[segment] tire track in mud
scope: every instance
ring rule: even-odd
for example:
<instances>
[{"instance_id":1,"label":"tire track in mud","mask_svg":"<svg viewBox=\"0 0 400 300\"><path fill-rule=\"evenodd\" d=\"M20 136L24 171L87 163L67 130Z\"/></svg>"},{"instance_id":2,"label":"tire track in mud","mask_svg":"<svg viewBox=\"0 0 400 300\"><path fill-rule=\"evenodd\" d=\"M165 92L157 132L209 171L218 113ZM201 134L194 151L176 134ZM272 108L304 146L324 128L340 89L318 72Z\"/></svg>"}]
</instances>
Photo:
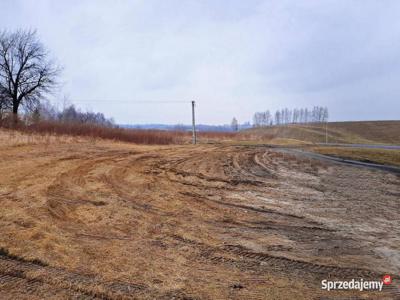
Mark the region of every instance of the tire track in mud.
<instances>
[{"instance_id":1,"label":"tire track in mud","mask_svg":"<svg viewBox=\"0 0 400 300\"><path fill-rule=\"evenodd\" d=\"M378 278L379 274L366 269L343 267L313 263L305 261L270 255L265 253L254 252L237 245L228 245L223 247L229 252L233 253L242 257L264 263L270 266L277 266L283 269L289 270L294 269L307 274L316 274L325 275L329 277L335 277L346 278L350 277L371 278Z\"/></svg>"},{"instance_id":2,"label":"tire track in mud","mask_svg":"<svg viewBox=\"0 0 400 300\"><path fill-rule=\"evenodd\" d=\"M276 179L274 171L269 168L259 160L258 155L260 152L258 151L254 153L254 151L247 151L244 153L236 153L233 158L233 164L237 171L241 174L247 177L254 177L257 182L261 178L265 180L270 179Z\"/></svg>"},{"instance_id":3,"label":"tire track in mud","mask_svg":"<svg viewBox=\"0 0 400 300\"><path fill-rule=\"evenodd\" d=\"M79 189L84 189L90 183L87 178L91 171L98 169L102 164L107 165L113 164L111 170L106 174L95 179L105 184L117 195L124 200L133 200L129 192L129 185L124 180L124 170L126 170L127 160L131 163L134 162L131 158L139 159L155 157L141 154L143 153L130 151L115 151L115 153L111 152L106 155L102 153L94 154L89 161L85 161L81 160L77 162L77 166L70 170L64 172L47 189L48 200L47 201L50 212L55 216L59 218L64 218L67 211L79 205L93 204L97 206L106 205L106 202L92 200L85 196L83 197L76 192ZM133 201L129 203L139 209L149 210L150 206L141 204Z\"/></svg>"},{"instance_id":4,"label":"tire track in mud","mask_svg":"<svg viewBox=\"0 0 400 300\"><path fill-rule=\"evenodd\" d=\"M208 247L197 242L193 241L183 240L183 242L198 248L203 248L200 256L214 263L219 263L236 267L240 267L244 265L253 268L257 268L261 265L270 268L276 268L285 273L295 272L301 276L308 275L313 277L314 282L316 278L336 278L340 279L349 278L360 278L377 280L381 278L381 274L371 270L355 267L349 267L317 263L256 252L244 248L239 245L229 245L217 249ZM323 174L327 172L330 167L328 163L303 158L290 154L282 154L281 158L277 152L266 151L261 154L256 151L251 158L246 154L237 154L232 159L234 168L240 176L255 178L256 181L262 181L265 187L277 187L267 183L283 177L290 177L293 182L321 192L325 191L325 187L318 180L314 184L308 183L304 180L290 176L294 172L305 172L314 178L322 172ZM210 201L217 204L261 213L278 213L275 211L271 211L267 209L218 200L206 197L202 194L196 193L192 190L179 193L203 201ZM265 172L247 172L254 169L254 166L263 168ZM396 295L399 293L397 289L388 287L387 291L391 289L391 294ZM278 163L271 164L274 160L278 160ZM293 217L304 218L301 216L293 215ZM310 230L319 228L309 227ZM232 183L228 181L227 184Z\"/></svg>"},{"instance_id":5,"label":"tire track in mud","mask_svg":"<svg viewBox=\"0 0 400 300\"><path fill-rule=\"evenodd\" d=\"M224 245L220 247L210 246L200 242L192 240L176 235L171 236L174 240L199 248L201 252L200 256L209 260L215 263L217 262L236 266L240 266L243 262L248 263L250 262L250 266L259 266L260 264L266 267L277 267L281 270L288 272L295 270L305 274L318 274L321 276L347 278L355 277L364 278L380 278L380 274L370 270L350 267L341 267L329 265L314 263L280 256L276 256L265 253L255 252L240 245ZM233 255L235 258L226 257L226 253L231 256Z\"/></svg>"},{"instance_id":6,"label":"tire track in mud","mask_svg":"<svg viewBox=\"0 0 400 300\"><path fill-rule=\"evenodd\" d=\"M156 166L165 173L170 181L190 186L208 188L221 188L221 184L225 190L231 190L241 184L259 187L277 187L281 185L278 181L283 178L301 173L306 172L313 176L317 175L319 168L326 170L326 165L320 162L305 159L301 159L294 155L288 154L282 154L278 152L269 150L265 151L250 148L243 151L243 147L239 147L242 152L235 153L225 152L213 154L213 159L204 160L204 153L194 153L190 156L174 161L166 161ZM210 174L224 174L224 176L216 176ZM215 164L216 159L219 163Z\"/></svg>"},{"instance_id":7,"label":"tire track in mud","mask_svg":"<svg viewBox=\"0 0 400 300\"><path fill-rule=\"evenodd\" d=\"M364 280L380 280L384 274L377 273L371 270L352 267L342 267L316 263L258 252L252 251L240 245L225 245L218 247L209 245L177 235L172 235L171 238L181 243L195 247L200 251L198 258L207 260L215 264L220 264L229 266L235 268L256 270L265 269L270 272L275 272L294 275L301 276L303 281L312 285L319 286L320 280L325 279L336 280L350 280L360 278ZM394 296L394 299L400 299L400 288L395 283L389 286L384 286L383 292L385 296ZM262 278L254 274L250 281L266 281ZM259 293L255 292L254 299L264 299ZM396 283L400 278L394 274L390 274Z\"/></svg>"},{"instance_id":8,"label":"tire track in mud","mask_svg":"<svg viewBox=\"0 0 400 300\"><path fill-rule=\"evenodd\" d=\"M18 289L19 292L25 295L33 295L42 297L45 295L71 297L75 296L83 297L83 299L111 299L109 296L94 289L94 285L90 287L88 281L91 281L98 285L99 283L89 279L82 275L69 274L59 270L41 266L26 262L17 262L12 259L0 257L0 291L3 287ZM39 272L39 275L32 274L30 273Z\"/></svg>"},{"instance_id":9,"label":"tire track in mud","mask_svg":"<svg viewBox=\"0 0 400 300\"><path fill-rule=\"evenodd\" d=\"M277 211L277 210L270 209L263 207L259 207L242 204L233 203L231 202L213 199L210 198L197 193L185 191L186 192L178 192L182 195L197 199L202 201L211 202L227 207L235 208L246 211L251 211L257 213L265 214L269 214L297 219L304 219L304 216L297 215L289 213Z\"/></svg>"},{"instance_id":10,"label":"tire track in mud","mask_svg":"<svg viewBox=\"0 0 400 300\"><path fill-rule=\"evenodd\" d=\"M150 299L167 297L167 299L193 299L186 295L180 292L168 292L167 295L142 284L136 284L117 281L102 281L93 276L69 272L63 269L47 266L40 265L33 263L2 256L0 256L0 290L7 288L7 290L12 289L21 295L28 296L37 297L37 299L50 298L87 299L117 300L118 299L136 299L139 297L142 299ZM9 299L17 299L11 293Z\"/></svg>"},{"instance_id":11,"label":"tire track in mud","mask_svg":"<svg viewBox=\"0 0 400 300\"><path fill-rule=\"evenodd\" d=\"M203 153L196 153L186 157L180 157L164 161L156 155L141 155L128 163L132 163L142 161L144 165L148 160L152 160L152 170L158 174L164 174L168 181L180 184L202 188L213 188L216 182L223 185L227 189L231 189L240 184L247 184L266 187L280 176L277 164L280 169L297 169L307 165L306 161L287 154L282 154L282 159L277 152L267 151L247 151L243 153L238 153L228 157L223 164L215 164L209 167L209 173L225 173L226 177L211 176L205 172L211 162L204 162ZM245 249L240 249L240 246L227 246L223 250L240 257L272 266L293 269L307 273L313 273L334 276L360 276L364 277L376 275L373 271L351 268L344 268L311 263L304 261L290 259L283 257L277 257L262 253L252 252ZM124 181L124 173L127 163L125 162L120 166L115 166L109 173L106 181L115 193L122 198L130 197L128 182ZM205 199L235 209L242 209L262 213L283 214L272 210L216 200L207 199L201 195L188 192L179 192L187 196ZM211 260L234 263L238 263L236 260L216 256ZM194 168L187 168L187 164L194 165L200 165L197 171L190 171ZM318 166L310 166L310 172L314 172ZM304 218L291 213L290 217ZM149 207L141 207L141 209L149 209ZM272 164L277 159L279 163Z\"/></svg>"},{"instance_id":12,"label":"tire track in mud","mask_svg":"<svg viewBox=\"0 0 400 300\"><path fill-rule=\"evenodd\" d=\"M231 155L225 152L212 155L214 160L210 159L204 161L204 153L194 153L190 156L174 161L163 161L154 166L161 170L168 180L172 182L189 186L214 189L213 188L229 190L233 190L240 184L255 186L267 186L273 183L270 180L275 178L271 171L254 162L254 156L253 159L247 157L250 153L244 153L246 165L244 166L239 162L242 158L243 154L237 154ZM256 168L254 174L251 172L252 168ZM215 164L215 160L221 163ZM210 175L212 174L217 174L220 176Z\"/></svg>"},{"instance_id":13,"label":"tire track in mud","mask_svg":"<svg viewBox=\"0 0 400 300\"><path fill-rule=\"evenodd\" d=\"M324 277L350 277L377 278L381 275L356 263L334 263L330 260L319 260L327 263L313 263L314 255L299 251L286 255L291 249L283 242L258 238L279 235L289 240L315 246L312 237L330 239L334 235L321 223L312 223L314 218L299 211L269 204L284 197L295 198L296 188L300 186L315 190L318 186L318 172L325 168L307 160L292 158L287 154L283 156L273 151L248 148L239 153L236 147L216 148L219 152L205 149L186 151L178 149L143 152L115 151L95 153L86 161L82 155L66 157L75 161L72 168L59 175L49 187L46 196L55 203L56 210L66 205L67 209L86 204L101 215L107 209L94 207L108 204L106 197L110 197L109 203L118 209L132 209L134 214L148 216L138 222L146 235L143 240L156 238L164 242L161 257L165 250L177 257L194 254L187 262L189 267L204 264L205 268L216 265L222 270L238 269L246 276L255 273L254 282L271 273L283 276L291 276L308 283ZM77 274L62 269L23 262L17 262L9 258L0 257L0 290L7 285L14 285L14 289L26 289L26 295L49 297L59 295L66 298L89 299L104 299L161 298L190 299L190 296L179 292L159 292L150 281L145 284L122 282L105 282L91 275ZM125 227L120 239L108 226L88 224L83 234L75 232L77 228L67 228L67 232L86 238L122 240L121 247L125 247L138 238L130 232L140 227ZM236 286L230 289L237 291L242 290L244 298L264 298ZM91 194L90 184L96 182L100 192ZM152 231L153 224L158 222L168 226ZM321 246L324 250L335 245L330 241ZM197 238L190 239L170 233L185 232L185 236ZM243 242L243 238L257 244L256 248ZM181 251L179 243L189 247L189 252ZM262 196L269 192L274 193L266 197L270 202L263 202ZM343 242L343 237L338 235L337 240ZM173 198L172 205L164 206ZM217 279L211 276L210 284ZM90 196L103 198L85 199ZM233 294L232 299L241 299ZM349 190L353 183L349 181ZM340 245L346 250L348 246Z\"/></svg>"}]
</instances>

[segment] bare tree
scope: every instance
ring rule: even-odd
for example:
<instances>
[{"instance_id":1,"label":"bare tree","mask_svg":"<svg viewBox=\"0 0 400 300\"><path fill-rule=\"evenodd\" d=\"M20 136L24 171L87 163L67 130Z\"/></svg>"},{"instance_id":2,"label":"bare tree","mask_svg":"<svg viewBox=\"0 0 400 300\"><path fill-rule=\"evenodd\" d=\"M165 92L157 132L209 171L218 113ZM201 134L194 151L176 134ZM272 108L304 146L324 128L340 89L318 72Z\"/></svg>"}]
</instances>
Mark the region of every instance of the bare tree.
<instances>
[{"instance_id":1,"label":"bare tree","mask_svg":"<svg viewBox=\"0 0 400 300\"><path fill-rule=\"evenodd\" d=\"M237 119L234 117L231 122L231 126L232 130L236 132L237 130L238 132L239 126Z\"/></svg>"},{"instance_id":2,"label":"bare tree","mask_svg":"<svg viewBox=\"0 0 400 300\"><path fill-rule=\"evenodd\" d=\"M271 119L272 119L271 114L269 110L268 109L265 113L265 126L266 126L270 125Z\"/></svg>"},{"instance_id":3,"label":"bare tree","mask_svg":"<svg viewBox=\"0 0 400 300\"><path fill-rule=\"evenodd\" d=\"M268 110L264 112L256 112L253 117L253 125L254 127L278 125L283 125L292 123L296 124L297 123L303 124L310 123L318 123L327 122L329 114L327 107L318 106L314 106L312 110L307 108L300 108L288 109L288 108L277 110L274 115Z\"/></svg>"},{"instance_id":4,"label":"bare tree","mask_svg":"<svg viewBox=\"0 0 400 300\"><path fill-rule=\"evenodd\" d=\"M281 113L278 109L275 113L275 123L276 125L280 125L281 123Z\"/></svg>"},{"instance_id":5,"label":"bare tree","mask_svg":"<svg viewBox=\"0 0 400 300\"><path fill-rule=\"evenodd\" d=\"M306 109L305 107L304 112L304 119L303 123L307 123L311 121L310 114L310 112L307 107Z\"/></svg>"},{"instance_id":6,"label":"bare tree","mask_svg":"<svg viewBox=\"0 0 400 300\"><path fill-rule=\"evenodd\" d=\"M260 112L256 112L253 117L253 126L256 127L260 127L261 125L261 114Z\"/></svg>"},{"instance_id":7,"label":"bare tree","mask_svg":"<svg viewBox=\"0 0 400 300\"><path fill-rule=\"evenodd\" d=\"M322 117L322 121L324 122L328 122L329 114L328 108L326 107L324 107L323 110Z\"/></svg>"},{"instance_id":8,"label":"bare tree","mask_svg":"<svg viewBox=\"0 0 400 300\"><path fill-rule=\"evenodd\" d=\"M9 106L12 110L15 122L17 120L18 112L20 107L32 108L37 105L45 94L52 91L56 84L56 80L60 72L60 68L50 59L47 51L38 39L35 31L27 31L19 30L14 32L4 31L0 31L0 101L4 107Z\"/></svg>"},{"instance_id":9,"label":"bare tree","mask_svg":"<svg viewBox=\"0 0 400 300\"><path fill-rule=\"evenodd\" d=\"M296 124L297 122L298 124L299 116L299 109L295 108L293 111L292 119L292 123Z\"/></svg>"}]
</instances>

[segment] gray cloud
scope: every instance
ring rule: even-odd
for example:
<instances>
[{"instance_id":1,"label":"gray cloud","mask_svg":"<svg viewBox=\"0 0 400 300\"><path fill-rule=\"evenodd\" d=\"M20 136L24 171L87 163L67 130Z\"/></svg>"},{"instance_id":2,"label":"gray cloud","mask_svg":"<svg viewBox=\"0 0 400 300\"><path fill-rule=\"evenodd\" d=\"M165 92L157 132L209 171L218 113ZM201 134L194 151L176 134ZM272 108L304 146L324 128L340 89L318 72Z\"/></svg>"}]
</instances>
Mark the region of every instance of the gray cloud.
<instances>
[{"instance_id":1,"label":"gray cloud","mask_svg":"<svg viewBox=\"0 0 400 300\"><path fill-rule=\"evenodd\" d=\"M190 123L190 106L182 104L133 104L118 102L110 106L103 103L89 103L82 100L103 99L131 101L162 100L197 100L199 121L205 123L223 123L235 116L241 121L250 120L253 113L258 110L317 105L329 105L332 120L384 119L400 119L400 90L397 80L400 74L398 55L400 48L400 1L288 1L188 1L99 1L3 0L0 5L0 27L5 28L37 28L41 38L53 54L65 67L63 92L82 107L101 111L123 123L151 122Z\"/></svg>"}]
</instances>

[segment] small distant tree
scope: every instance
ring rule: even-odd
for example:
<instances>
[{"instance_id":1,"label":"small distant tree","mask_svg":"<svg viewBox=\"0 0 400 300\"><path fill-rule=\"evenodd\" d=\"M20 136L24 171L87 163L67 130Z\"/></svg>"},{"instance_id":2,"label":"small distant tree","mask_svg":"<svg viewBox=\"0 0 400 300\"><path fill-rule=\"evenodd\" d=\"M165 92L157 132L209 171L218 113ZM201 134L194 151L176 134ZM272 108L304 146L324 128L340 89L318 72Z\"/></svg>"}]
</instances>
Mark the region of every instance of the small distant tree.
<instances>
[{"instance_id":1,"label":"small distant tree","mask_svg":"<svg viewBox=\"0 0 400 300\"><path fill-rule=\"evenodd\" d=\"M310 112L307 107L306 109L305 107L304 114L304 119L303 123L307 123L311 120L310 116Z\"/></svg>"},{"instance_id":2,"label":"small distant tree","mask_svg":"<svg viewBox=\"0 0 400 300\"><path fill-rule=\"evenodd\" d=\"M271 114L269 110L268 109L265 113L265 121L264 119L265 123L264 126L269 126L271 121Z\"/></svg>"},{"instance_id":3,"label":"small distant tree","mask_svg":"<svg viewBox=\"0 0 400 300\"><path fill-rule=\"evenodd\" d=\"M322 120L324 122L328 122L329 114L328 108L326 106L324 109L323 107L323 111L322 115L323 113Z\"/></svg>"},{"instance_id":4,"label":"small distant tree","mask_svg":"<svg viewBox=\"0 0 400 300\"><path fill-rule=\"evenodd\" d=\"M32 115L32 121L33 123L37 123L39 122L41 118L40 111L40 107L37 107L33 110Z\"/></svg>"},{"instance_id":5,"label":"small distant tree","mask_svg":"<svg viewBox=\"0 0 400 300\"><path fill-rule=\"evenodd\" d=\"M299 123L305 123L305 112L304 108L301 108L299 114Z\"/></svg>"},{"instance_id":6,"label":"small distant tree","mask_svg":"<svg viewBox=\"0 0 400 300\"><path fill-rule=\"evenodd\" d=\"M257 112L253 115L253 127L260 127L261 125L260 114L261 113Z\"/></svg>"},{"instance_id":7,"label":"small distant tree","mask_svg":"<svg viewBox=\"0 0 400 300\"><path fill-rule=\"evenodd\" d=\"M281 123L281 113L278 109L275 113L275 123L276 125L280 125Z\"/></svg>"},{"instance_id":8,"label":"small distant tree","mask_svg":"<svg viewBox=\"0 0 400 300\"><path fill-rule=\"evenodd\" d=\"M19 109L21 106L31 108L37 106L43 96L54 88L56 84L56 80L60 72L60 68L51 61L47 51L36 35L36 31L30 31L19 30L14 32L4 31L0 31L0 97L1 107L11 107L15 122L17 122Z\"/></svg>"},{"instance_id":9,"label":"small distant tree","mask_svg":"<svg viewBox=\"0 0 400 300\"><path fill-rule=\"evenodd\" d=\"M239 125L237 119L234 117L231 122L231 127L233 131L237 132L239 129Z\"/></svg>"}]
</instances>

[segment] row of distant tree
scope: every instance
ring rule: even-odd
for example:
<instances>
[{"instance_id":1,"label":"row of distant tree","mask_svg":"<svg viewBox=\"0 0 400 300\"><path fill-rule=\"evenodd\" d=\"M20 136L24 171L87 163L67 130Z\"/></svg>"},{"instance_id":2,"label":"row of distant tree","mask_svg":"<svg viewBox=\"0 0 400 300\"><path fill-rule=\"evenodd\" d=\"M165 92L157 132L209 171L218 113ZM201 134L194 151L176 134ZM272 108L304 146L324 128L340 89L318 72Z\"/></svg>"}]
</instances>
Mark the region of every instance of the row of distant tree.
<instances>
[{"instance_id":1,"label":"row of distant tree","mask_svg":"<svg viewBox=\"0 0 400 300\"><path fill-rule=\"evenodd\" d=\"M70 123L77 124L87 124L104 126L109 127L116 127L114 120L111 118L106 118L103 113L99 113L87 111L83 111L77 108L73 105L68 105L61 109L53 105L46 101L42 100L41 103L36 104L32 110L25 110L25 113L19 117L19 121L28 124L38 123L43 121L48 122ZM0 114L0 126L10 126L14 121L13 115L9 112L4 112Z\"/></svg>"},{"instance_id":2,"label":"row of distant tree","mask_svg":"<svg viewBox=\"0 0 400 300\"><path fill-rule=\"evenodd\" d=\"M253 126L256 127L277 125L292 124L315 123L327 122L329 116L328 107L315 106L311 109L305 108L300 108L290 109L286 108L278 110L273 114L268 110L264 112L256 112L253 117Z\"/></svg>"},{"instance_id":3,"label":"row of distant tree","mask_svg":"<svg viewBox=\"0 0 400 300\"><path fill-rule=\"evenodd\" d=\"M82 111L78 109L72 104L64 107L63 109L59 109L56 107L48 103L42 102L33 111L30 116L30 120L33 122L46 121L55 121L63 123L67 123L90 124L111 127L115 126L114 120L111 118L106 118L103 113L98 113L87 111Z\"/></svg>"}]
</instances>

